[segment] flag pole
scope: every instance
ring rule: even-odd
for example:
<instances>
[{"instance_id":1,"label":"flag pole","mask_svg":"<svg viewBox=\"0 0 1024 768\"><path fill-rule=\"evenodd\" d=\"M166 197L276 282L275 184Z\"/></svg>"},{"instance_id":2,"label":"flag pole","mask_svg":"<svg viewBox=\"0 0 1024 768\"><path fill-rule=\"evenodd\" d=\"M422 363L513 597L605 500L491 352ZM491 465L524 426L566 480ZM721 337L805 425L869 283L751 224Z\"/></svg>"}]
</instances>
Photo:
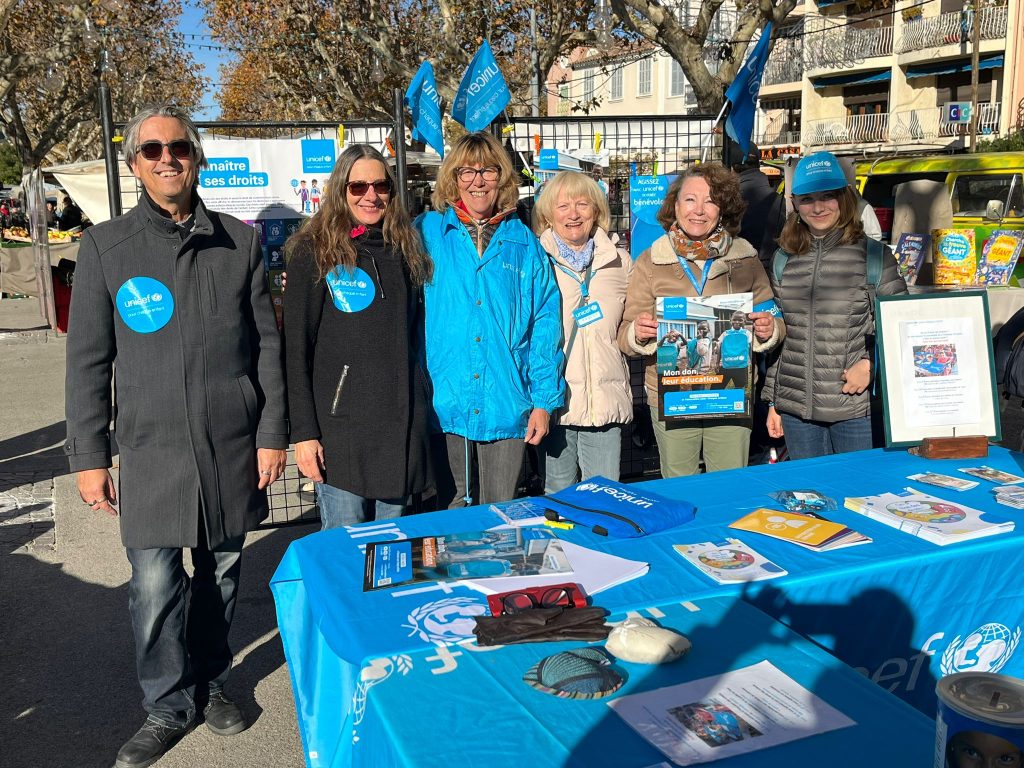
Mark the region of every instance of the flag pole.
<instances>
[{"instance_id":1,"label":"flag pole","mask_svg":"<svg viewBox=\"0 0 1024 768\"><path fill-rule=\"evenodd\" d=\"M515 149L513 139L513 148L516 152L524 166L525 170L529 172L530 176L528 177L536 184L536 179L533 174L533 170L522 151ZM507 125L510 129L514 126L506 108L502 110ZM505 130L501 131L504 135Z\"/></svg>"},{"instance_id":2,"label":"flag pole","mask_svg":"<svg viewBox=\"0 0 1024 768\"><path fill-rule=\"evenodd\" d=\"M703 148L701 158L701 163L705 162L713 140L715 129L721 120L725 112L729 105L728 99L726 99L721 109L711 127L709 131L708 137Z\"/></svg>"}]
</instances>

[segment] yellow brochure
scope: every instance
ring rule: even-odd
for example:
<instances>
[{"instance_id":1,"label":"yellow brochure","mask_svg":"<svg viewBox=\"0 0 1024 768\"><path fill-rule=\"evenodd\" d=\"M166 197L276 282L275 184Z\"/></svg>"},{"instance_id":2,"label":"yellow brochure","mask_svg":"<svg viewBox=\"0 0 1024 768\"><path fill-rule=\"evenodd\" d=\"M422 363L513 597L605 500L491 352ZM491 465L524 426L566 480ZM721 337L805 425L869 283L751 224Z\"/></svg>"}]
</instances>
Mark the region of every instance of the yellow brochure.
<instances>
[{"instance_id":1,"label":"yellow brochure","mask_svg":"<svg viewBox=\"0 0 1024 768\"><path fill-rule=\"evenodd\" d=\"M731 528L758 533L791 542L814 549L829 549L834 540L852 532L846 526L829 521L793 513L767 508L759 508L728 526Z\"/></svg>"}]
</instances>

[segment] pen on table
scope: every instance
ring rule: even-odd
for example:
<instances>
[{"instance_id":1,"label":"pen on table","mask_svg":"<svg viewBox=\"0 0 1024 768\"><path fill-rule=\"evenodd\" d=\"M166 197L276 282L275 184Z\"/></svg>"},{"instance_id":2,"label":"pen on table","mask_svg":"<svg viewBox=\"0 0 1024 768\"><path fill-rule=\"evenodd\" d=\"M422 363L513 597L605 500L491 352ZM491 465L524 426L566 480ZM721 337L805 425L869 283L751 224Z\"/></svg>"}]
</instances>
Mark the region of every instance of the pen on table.
<instances>
[{"instance_id":1,"label":"pen on table","mask_svg":"<svg viewBox=\"0 0 1024 768\"><path fill-rule=\"evenodd\" d=\"M576 524L567 521L546 519L543 524L548 527L566 530L572 530Z\"/></svg>"},{"instance_id":2,"label":"pen on table","mask_svg":"<svg viewBox=\"0 0 1024 768\"><path fill-rule=\"evenodd\" d=\"M546 522L555 522L568 523L572 525L578 525L591 528L594 533L598 535L607 536L608 532L605 527L598 525L589 526L574 520L561 516L559 512L549 508L545 508L545 514Z\"/></svg>"}]
</instances>

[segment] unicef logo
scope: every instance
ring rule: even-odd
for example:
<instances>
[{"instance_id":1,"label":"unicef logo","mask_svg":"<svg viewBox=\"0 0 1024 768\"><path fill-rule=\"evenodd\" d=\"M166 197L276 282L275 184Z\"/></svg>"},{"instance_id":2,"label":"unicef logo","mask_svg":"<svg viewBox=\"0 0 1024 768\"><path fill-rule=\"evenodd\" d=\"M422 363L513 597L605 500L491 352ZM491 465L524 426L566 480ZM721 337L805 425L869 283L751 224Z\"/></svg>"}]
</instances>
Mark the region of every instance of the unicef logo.
<instances>
[{"instance_id":1,"label":"unicef logo","mask_svg":"<svg viewBox=\"0 0 1024 768\"><path fill-rule=\"evenodd\" d=\"M147 276L136 276L124 282L119 288L115 296L116 308L125 325L132 331L143 334L157 332L168 323L173 314L174 306L173 296L165 285L158 280Z\"/></svg>"},{"instance_id":2,"label":"unicef logo","mask_svg":"<svg viewBox=\"0 0 1024 768\"><path fill-rule=\"evenodd\" d=\"M335 306L339 311L347 313L359 312L371 305L375 298L376 292L376 287L372 280L364 270L357 268L351 271L339 265L326 275L325 279L331 291L331 295Z\"/></svg>"},{"instance_id":3,"label":"unicef logo","mask_svg":"<svg viewBox=\"0 0 1024 768\"><path fill-rule=\"evenodd\" d=\"M594 483L585 482L577 486L576 490L582 492L590 491L598 489L600 487Z\"/></svg>"},{"instance_id":4,"label":"unicef logo","mask_svg":"<svg viewBox=\"0 0 1024 768\"><path fill-rule=\"evenodd\" d=\"M409 637L417 635L425 642L439 644L453 644L474 637L475 618L488 612L485 606L472 597L454 597L428 603L418 608L408 615L408 624L403 625L410 630Z\"/></svg>"},{"instance_id":5,"label":"unicef logo","mask_svg":"<svg viewBox=\"0 0 1024 768\"><path fill-rule=\"evenodd\" d=\"M1007 662L1014 652L1020 640L1021 634L1020 626L1014 632L1004 625L997 623L988 623L978 628L962 639L958 634L943 654L940 667L943 674L947 675L959 672L998 672Z\"/></svg>"}]
</instances>

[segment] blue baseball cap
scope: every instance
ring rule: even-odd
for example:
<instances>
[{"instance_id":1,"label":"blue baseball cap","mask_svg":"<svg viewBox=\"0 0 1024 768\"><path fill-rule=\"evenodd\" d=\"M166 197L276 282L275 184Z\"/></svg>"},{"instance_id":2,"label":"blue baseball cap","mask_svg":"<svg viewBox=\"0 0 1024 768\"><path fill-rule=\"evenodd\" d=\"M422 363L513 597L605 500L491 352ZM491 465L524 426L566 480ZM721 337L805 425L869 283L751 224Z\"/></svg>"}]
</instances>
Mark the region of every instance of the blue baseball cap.
<instances>
[{"instance_id":1,"label":"blue baseball cap","mask_svg":"<svg viewBox=\"0 0 1024 768\"><path fill-rule=\"evenodd\" d=\"M799 160L793 175L791 191L793 195L799 195L836 190L846 187L848 183L843 170L838 160L831 152L819 152L804 157Z\"/></svg>"}]
</instances>

